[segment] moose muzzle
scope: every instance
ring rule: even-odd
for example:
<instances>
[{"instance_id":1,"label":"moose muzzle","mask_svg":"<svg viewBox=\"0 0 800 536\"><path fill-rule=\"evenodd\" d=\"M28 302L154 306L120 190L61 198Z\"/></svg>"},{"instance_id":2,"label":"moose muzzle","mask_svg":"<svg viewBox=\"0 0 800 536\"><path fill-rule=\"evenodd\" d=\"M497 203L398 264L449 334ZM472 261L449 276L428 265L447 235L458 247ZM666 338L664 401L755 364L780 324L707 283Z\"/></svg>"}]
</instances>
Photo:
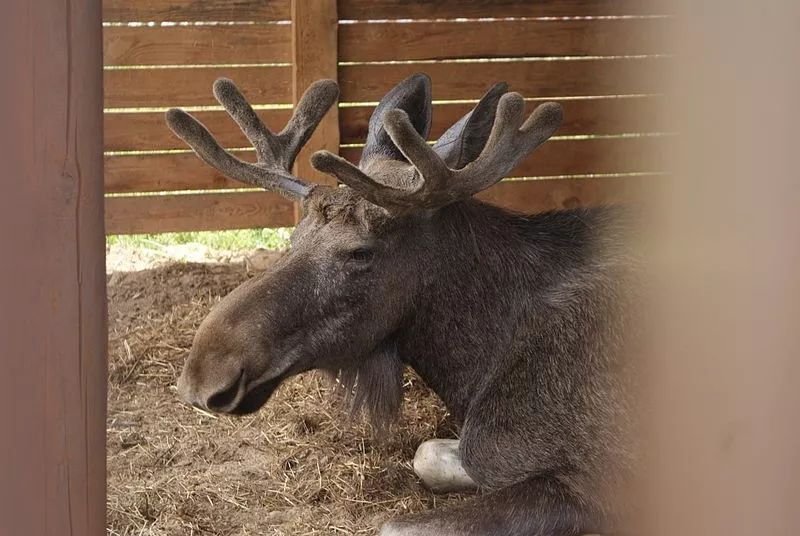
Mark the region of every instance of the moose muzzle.
<instances>
[{"instance_id":1,"label":"moose muzzle","mask_svg":"<svg viewBox=\"0 0 800 536\"><path fill-rule=\"evenodd\" d=\"M215 360L201 359L191 353L185 364L177 385L179 396L187 403L199 408L214 412L243 415L255 412L264 405L283 380L297 371L291 368L274 374L269 370L258 376L244 361L240 362L233 360L221 363Z\"/></svg>"},{"instance_id":2,"label":"moose muzzle","mask_svg":"<svg viewBox=\"0 0 800 536\"><path fill-rule=\"evenodd\" d=\"M239 368L232 364L228 366L217 366L212 370L204 370L201 362L190 355L186 362L177 384L179 396L186 402L194 406L216 412L232 412L246 394L247 382L247 376L244 368Z\"/></svg>"}]
</instances>

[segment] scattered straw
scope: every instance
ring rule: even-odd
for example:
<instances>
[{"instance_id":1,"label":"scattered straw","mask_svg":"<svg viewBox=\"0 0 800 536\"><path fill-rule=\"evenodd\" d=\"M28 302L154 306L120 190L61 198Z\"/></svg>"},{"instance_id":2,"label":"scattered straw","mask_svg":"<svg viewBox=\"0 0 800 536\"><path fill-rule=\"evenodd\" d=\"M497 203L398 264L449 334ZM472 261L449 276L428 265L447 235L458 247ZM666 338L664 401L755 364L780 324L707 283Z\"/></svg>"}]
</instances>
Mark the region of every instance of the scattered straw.
<instances>
[{"instance_id":1,"label":"scattered straw","mask_svg":"<svg viewBox=\"0 0 800 536\"><path fill-rule=\"evenodd\" d=\"M109 276L109 369L108 460L108 535L263 535L372 534L380 523L394 516L464 500L462 496L435 497L421 487L410 466L417 444L432 437L452 437L454 430L440 404L415 375L406 374L404 407L400 423L383 439L376 438L366 423L350 420L326 379L312 373L287 381L259 413L241 418L210 414L186 406L177 401L174 384L197 327L212 305L248 277L244 264L171 264L136 272L117 272Z\"/></svg>"}]
</instances>

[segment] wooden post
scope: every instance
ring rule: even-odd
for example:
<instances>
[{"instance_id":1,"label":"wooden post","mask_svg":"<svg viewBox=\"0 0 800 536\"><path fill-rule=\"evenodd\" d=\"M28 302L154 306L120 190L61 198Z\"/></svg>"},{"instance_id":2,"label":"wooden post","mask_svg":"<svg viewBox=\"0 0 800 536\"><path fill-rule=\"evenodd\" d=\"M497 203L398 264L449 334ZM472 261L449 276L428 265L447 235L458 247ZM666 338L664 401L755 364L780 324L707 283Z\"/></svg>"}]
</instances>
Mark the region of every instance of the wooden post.
<instances>
[{"instance_id":1,"label":"wooden post","mask_svg":"<svg viewBox=\"0 0 800 536\"><path fill-rule=\"evenodd\" d=\"M3 155L0 188L0 405L4 409L0 437L0 534L13 536L100 536L105 534L105 454L106 350L103 209L101 1L5 0L0 8L0 62L5 70L0 90L0 146Z\"/></svg>"},{"instance_id":2,"label":"wooden post","mask_svg":"<svg viewBox=\"0 0 800 536\"><path fill-rule=\"evenodd\" d=\"M296 105L308 86L315 81L324 78L338 80L338 20L336 0L292 0L291 12L292 16L293 101ZM309 159L313 152L323 149L339 154L339 129L338 110L335 105L320 123L312 137L298 156L295 166L295 173L302 178L321 184L336 184L334 179L313 169ZM300 212L296 209L296 222Z\"/></svg>"},{"instance_id":3,"label":"wooden post","mask_svg":"<svg viewBox=\"0 0 800 536\"><path fill-rule=\"evenodd\" d=\"M672 104L665 111L680 128L670 158L676 171L657 188L648 243L655 250L650 272L654 274L653 295L659 298L650 314L652 338L643 391L650 408L645 418L647 466L644 502L645 526L630 533L654 536L695 535L713 536L800 535L800 431L797 414L800 407L800 220L800 186L797 169L797 126L800 121L800 72L797 67L799 5L796 0L761 3L683 0L667 4L676 14L673 41L677 69L670 75Z\"/></svg>"}]
</instances>

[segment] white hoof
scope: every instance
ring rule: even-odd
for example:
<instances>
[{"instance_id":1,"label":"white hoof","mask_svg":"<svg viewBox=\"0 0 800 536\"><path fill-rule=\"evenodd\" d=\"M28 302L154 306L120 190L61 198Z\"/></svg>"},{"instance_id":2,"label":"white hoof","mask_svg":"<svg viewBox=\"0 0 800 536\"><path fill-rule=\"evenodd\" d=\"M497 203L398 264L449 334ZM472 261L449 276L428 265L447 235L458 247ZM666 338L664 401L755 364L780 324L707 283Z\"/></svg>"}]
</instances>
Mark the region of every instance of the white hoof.
<instances>
[{"instance_id":1,"label":"white hoof","mask_svg":"<svg viewBox=\"0 0 800 536\"><path fill-rule=\"evenodd\" d=\"M475 490L479 487L466 473L461 463L458 447L460 441L449 439L433 439L422 443L417 449L413 464L414 470L425 486L435 493L442 493Z\"/></svg>"},{"instance_id":2,"label":"white hoof","mask_svg":"<svg viewBox=\"0 0 800 536\"><path fill-rule=\"evenodd\" d=\"M408 528L399 525L391 521L384 524L381 528L378 536L413 536L414 532L409 532Z\"/></svg>"}]
</instances>

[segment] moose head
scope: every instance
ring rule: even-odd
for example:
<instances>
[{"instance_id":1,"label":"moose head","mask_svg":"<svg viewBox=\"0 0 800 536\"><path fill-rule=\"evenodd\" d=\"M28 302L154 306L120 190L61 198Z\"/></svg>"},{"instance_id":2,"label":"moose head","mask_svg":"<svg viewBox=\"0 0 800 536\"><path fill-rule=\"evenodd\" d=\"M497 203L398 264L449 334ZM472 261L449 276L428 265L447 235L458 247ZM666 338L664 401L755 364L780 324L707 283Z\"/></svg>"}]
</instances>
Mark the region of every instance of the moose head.
<instances>
[{"instance_id":1,"label":"moose head","mask_svg":"<svg viewBox=\"0 0 800 536\"><path fill-rule=\"evenodd\" d=\"M384 97L371 116L367 141L358 167L325 150L312 155L312 165L345 185L338 187L310 184L290 173L296 156L339 95L337 85L328 79L314 83L304 94L286 128L276 135L268 130L231 80L221 79L214 84L215 96L254 145L257 163L244 162L222 148L203 125L181 109L167 112L168 125L205 161L229 177L285 195L301 204L304 215L291 236L291 249L266 273L247 281L218 303L200 326L178 384L180 394L187 402L213 411L244 415L259 409L283 380L302 371L320 369L340 374L349 387L357 385L355 403L386 417L399 406L402 366L396 350L397 337L429 303L432 286L467 284L444 279L448 248L443 248L450 223L439 216L499 181L559 127L562 115L559 104L543 103L525 121L523 98L500 83L491 88L472 110L451 127L432 146L425 142L431 125L431 88L428 76L420 73L401 82Z\"/></svg>"}]
</instances>

